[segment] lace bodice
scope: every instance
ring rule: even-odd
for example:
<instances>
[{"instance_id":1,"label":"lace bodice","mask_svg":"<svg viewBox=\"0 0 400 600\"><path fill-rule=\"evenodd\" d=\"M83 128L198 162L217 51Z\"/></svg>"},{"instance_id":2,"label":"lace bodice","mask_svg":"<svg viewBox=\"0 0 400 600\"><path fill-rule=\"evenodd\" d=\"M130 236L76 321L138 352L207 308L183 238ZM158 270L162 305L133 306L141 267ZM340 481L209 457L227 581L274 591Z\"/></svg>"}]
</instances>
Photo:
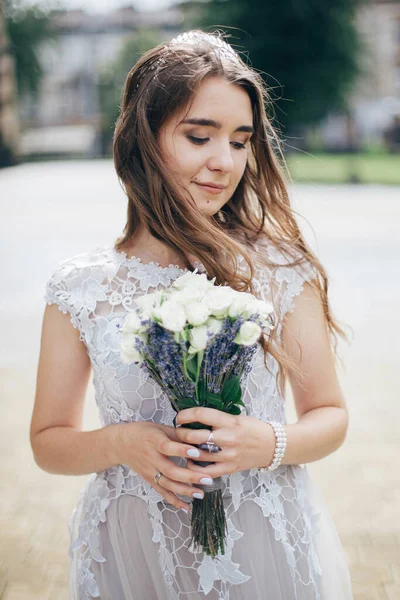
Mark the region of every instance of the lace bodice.
<instances>
[{"instance_id":1,"label":"lace bodice","mask_svg":"<svg viewBox=\"0 0 400 600\"><path fill-rule=\"evenodd\" d=\"M125 313L134 309L136 297L166 287L186 271L174 265L162 267L156 263L144 264L135 257L129 258L109 245L66 259L58 265L47 283L45 298L48 304L56 303L61 311L69 314L72 325L78 329L91 361L96 400L102 425L145 420L172 425L175 413L158 385L136 365L122 364L119 355L119 332ZM276 533L276 538L281 540L293 577L294 595L301 585L307 585L315 580L319 571L318 560L310 548L313 511L305 495L305 468L283 466L271 473L261 473L256 469L223 477L223 494L227 501L229 536L226 555L216 560L193 552L193 566L199 577L199 591L207 593L214 589L218 598L228 598L229 585L246 580L246 576L231 559L234 542L242 533L236 530L230 517L245 499L251 498L271 521ZM90 559L103 561L98 544L98 523L106 519L106 509L110 502L122 494L138 495L147 502L154 535L153 540L159 544L162 567L166 581L171 582L180 559L163 531L164 512L173 510L151 486L125 465L118 465L106 471L92 475L81 495L80 503L71 520L71 557L79 554L79 599L97 597L98 591L90 567ZM254 284L256 294L262 299L273 302L278 318L278 341L285 313L294 309L294 299L301 291L305 282L316 276L316 270L308 263L296 268L288 266L287 259L275 247L268 245L263 249L278 266L267 270L256 265ZM244 389L243 400L249 414L262 420L285 421L285 403L277 388L278 364L269 356L269 370L265 368L263 351L260 344ZM187 598L176 586L169 585L171 598ZM300 515L290 514L295 503L301 508ZM308 564L307 570L298 566L305 556ZM184 466L184 459L174 459L179 465ZM205 270L198 264L199 271Z\"/></svg>"}]
</instances>

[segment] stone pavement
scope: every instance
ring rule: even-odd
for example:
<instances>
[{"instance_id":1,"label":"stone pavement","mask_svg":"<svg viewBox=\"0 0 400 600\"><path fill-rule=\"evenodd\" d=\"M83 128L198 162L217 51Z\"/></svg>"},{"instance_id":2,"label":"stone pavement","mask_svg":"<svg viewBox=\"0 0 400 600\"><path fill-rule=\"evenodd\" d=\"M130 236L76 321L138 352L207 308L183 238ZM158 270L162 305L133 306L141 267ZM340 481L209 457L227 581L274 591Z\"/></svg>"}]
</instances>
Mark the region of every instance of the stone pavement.
<instances>
[{"instance_id":1,"label":"stone pavement","mask_svg":"<svg viewBox=\"0 0 400 600\"><path fill-rule=\"evenodd\" d=\"M0 328L2 335L0 354L0 539L0 600L67 600L68 535L67 522L86 478L51 475L43 472L34 464L29 443L29 426L34 396L45 281L58 261L101 244L112 242L122 229L125 215L125 202L109 161L28 164L0 172L1 217L0 222L0 279L3 285L0 300ZM350 564L356 600L400 600L400 549L399 420L398 345L400 326L397 312L400 298L400 243L398 232L400 217L400 189L366 186L297 186L293 191L296 209L310 221L318 241L318 253L332 280L331 297L335 315L354 328L354 339L350 347L341 344L339 349L345 365L339 372L350 410L350 427L346 443L334 454L308 467L336 524ZM90 429L99 427L91 384L85 409L84 427ZM306 235L315 248L312 231L306 221L301 221ZM294 419L292 404L288 397L290 421Z\"/></svg>"}]
</instances>

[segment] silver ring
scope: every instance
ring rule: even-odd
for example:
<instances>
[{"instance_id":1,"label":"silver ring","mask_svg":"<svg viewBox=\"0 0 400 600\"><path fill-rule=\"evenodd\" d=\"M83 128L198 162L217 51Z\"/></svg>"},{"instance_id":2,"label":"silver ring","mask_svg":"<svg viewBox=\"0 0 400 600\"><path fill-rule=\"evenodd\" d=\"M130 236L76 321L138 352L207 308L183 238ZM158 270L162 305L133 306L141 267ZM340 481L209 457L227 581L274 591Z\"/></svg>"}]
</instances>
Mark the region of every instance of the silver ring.
<instances>
[{"instance_id":1,"label":"silver ring","mask_svg":"<svg viewBox=\"0 0 400 600\"><path fill-rule=\"evenodd\" d=\"M162 476L163 474L159 472L155 475L154 479L154 483L157 484L158 484L159 480Z\"/></svg>"},{"instance_id":2,"label":"silver ring","mask_svg":"<svg viewBox=\"0 0 400 600\"><path fill-rule=\"evenodd\" d=\"M213 437L213 431L210 431L209 437L208 438L206 442L207 445L216 445Z\"/></svg>"}]
</instances>

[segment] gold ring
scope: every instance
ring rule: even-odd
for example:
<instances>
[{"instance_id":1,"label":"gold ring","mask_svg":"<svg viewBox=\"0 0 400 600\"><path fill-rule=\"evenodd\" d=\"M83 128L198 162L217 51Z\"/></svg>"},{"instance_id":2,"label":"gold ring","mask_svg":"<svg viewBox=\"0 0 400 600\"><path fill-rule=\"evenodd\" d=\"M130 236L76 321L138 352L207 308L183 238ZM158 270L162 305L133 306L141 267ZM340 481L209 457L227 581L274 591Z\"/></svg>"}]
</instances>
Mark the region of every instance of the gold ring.
<instances>
[{"instance_id":1,"label":"gold ring","mask_svg":"<svg viewBox=\"0 0 400 600\"><path fill-rule=\"evenodd\" d=\"M155 476L154 479L154 483L157 484L158 484L160 477L161 479L162 473L158 472Z\"/></svg>"}]
</instances>

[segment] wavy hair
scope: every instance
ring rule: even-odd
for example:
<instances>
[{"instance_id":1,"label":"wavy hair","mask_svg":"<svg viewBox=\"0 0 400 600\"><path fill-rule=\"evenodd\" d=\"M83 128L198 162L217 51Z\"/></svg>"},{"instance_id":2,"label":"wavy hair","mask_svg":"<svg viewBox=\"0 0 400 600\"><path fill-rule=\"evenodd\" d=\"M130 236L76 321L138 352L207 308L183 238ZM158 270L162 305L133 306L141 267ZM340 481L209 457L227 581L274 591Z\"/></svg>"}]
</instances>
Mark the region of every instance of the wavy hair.
<instances>
[{"instance_id":1,"label":"wavy hair","mask_svg":"<svg viewBox=\"0 0 400 600\"><path fill-rule=\"evenodd\" d=\"M210 277L216 277L216 284L227 284L235 289L255 294L252 282L255 272L252 251L257 251L257 243L267 238L288 260L288 266L296 267L308 261L318 271L318 276L310 282L320 296L332 345L336 353L338 337L346 337L342 329L332 315L328 299L328 278L323 266L304 240L290 204L283 167L285 163L279 138L267 115L265 106L271 103L261 75L248 66L218 32L212 34L195 30L181 35L169 42L161 44L145 53L128 73L122 95L120 114L115 127L113 147L115 169L128 197L127 220L122 236L115 243L116 250L122 250L130 244L138 227L145 226L154 237L183 254L189 267L188 256L194 255L204 264ZM169 118L188 107L199 85L208 77L220 77L243 88L249 96L252 105L254 134L251 139L247 164L242 178L230 200L212 217L203 215L197 210L194 201L188 201L186 192L168 169L160 156L157 134ZM275 343L274 330L271 336L261 338L267 370L269 352L279 364L279 384L282 389L289 367L300 373L279 343ZM269 267L278 267L265 254L259 258ZM238 267L238 256L243 258L247 266L244 272Z\"/></svg>"}]
</instances>

